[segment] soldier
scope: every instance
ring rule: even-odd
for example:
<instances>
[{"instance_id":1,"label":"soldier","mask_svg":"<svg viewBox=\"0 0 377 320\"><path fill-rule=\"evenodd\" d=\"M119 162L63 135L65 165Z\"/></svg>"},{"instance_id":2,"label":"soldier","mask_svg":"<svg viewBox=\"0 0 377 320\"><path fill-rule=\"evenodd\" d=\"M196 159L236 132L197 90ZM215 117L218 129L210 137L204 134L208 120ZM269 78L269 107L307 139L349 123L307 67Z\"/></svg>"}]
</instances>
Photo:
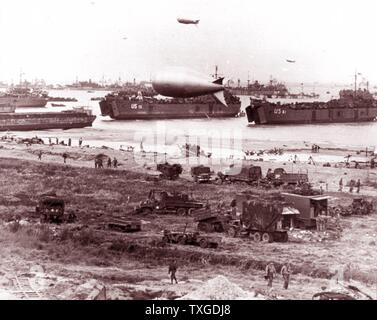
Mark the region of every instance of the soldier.
<instances>
[{"instance_id":1,"label":"soldier","mask_svg":"<svg viewBox=\"0 0 377 320\"><path fill-rule=\"evenodd\" d=\"M71 146L71 138L69 138L68 141L68 146Z\"/></svg>"},{"instance_id":2,"label":"soldier","mask_svg":"<svg viewBox=\"0 0 377 320\"><path fill-rule=\"evenodd\" d=\"M276 270L274 265L271 261L266 267L266 272L265 279L268 280L268 284L267 285L268 287L272 287L272 283L274 278L276 274Z\"/></svg>"},{"instance_id":3,"label":"soldier","mask_svg":"<svg viewBox=\"0 0 377 320\"><path fill-rule=\"evenodd\" d=\"M117 168L118 162L118 161L114 156L113 163L113 167L116 168Z\"/></svg>"},{"instance_id":4,"label":"soldier","mask_svg":"<svg viewBox=\"0 0 377 320\"><path fill-rule=\"evenodd\" d=\"M112 163L111 158L108 158L107 165L108 168L111 168Z\"/></svg>"},{"instance_id":5,"label":"soldier","mask_svg":"<svg viewBox=\"0 0 377 320\"><path fill-rule=\"evenodd\" d=\"M51 137L48 138L49 142L49 145L53 144L52 143Z\"/></svg>"},{"instance_id":6,"label":"soldier","mask_svg":"<svg viewBox=\"0 0 377 320\"><path fill-rule=\"evenodd\" d=\"M178 266L177 268L177 264L176 260L172 260L174 261L169 265L168 274L170 274L171 282L172 285L173 283L173 279L178 285L178 282L176 278L176 274L175 276Z\"/></svg>"},{"instance_id":7,"label":"soldier","mask_svg":"<svg viewBox=\"0 0 377 320\"><path fill-rule=\"evenodd\" d=\"M286 289L288 289L290 279L291 269L291 265L288 261L288 263L284 264L281 270L281 274L283 278L284 282L283 288Z\"/></svg>"},{"instance_id":8,"label":"soldier","mask_svg":"<svg viewBox=\"0 0 377 320\"><path fill-rule=\"evenodd\" d=\"M83 146L82 145L83 140L81 136L79 139L79 147Z\"/></svg>"},{"instance_id":9,"label":"soldier","mask_svg":"<svg viewBox=\"0 0 377 320\"><path fill-rule=\"evenodd\" d=\"M232 216L233 214L235 217L236 213L236 209L238 208L236 208L237 202L236 204L236 199L233 199L230 204Z\"/></svg>"},{"instance_id":10,"label":"soldier","mask_svg":"<svg viewBox=\"0 0 377 320\"><path fill-rule=\"evenodd\" d=\"M103 162L101 158L99 158L98 161L98 168L103 168Z\"/></svg>"},{"instance_id":11,"label":"soldier","mask_svg":"<svg viewBox=\"0 0 377 320\"><path fill-rule=\"evenodd\" d=\"M359 193L361 185L360 179L359 178L356 184L356 188L357 188L356 192Z\"/></svg>"},{"instance_id":12,"label":"soldier","mask_svg":"<svg viewBox=\"0 0 377 320\"><path fill-rule=\"evenodd\" d=\"M352 180L351 179L350 184L349 192L352 193L353 191L354 186L355 182L356 181Z\"/></svg>"},{"instance_id":13,"label":"soldier","mask_svg":"<svg viewBox=\"0 0 377 320\"><path fill-rule=\"evenodd\" d=\"M40 150L38 154L38 159L41 160L42 160L42 151Z\"/></svg>"},{"instance_id":14,"label":"soldier","mask_svg":"<svg viewBox=\"0 0 377 320\"><path fill-rule=\"evenodd\" d=\"M64 163L66 163L66 160L68 156L66 153L62 153L64 154L62 155Z\"/></svg>"},{"instance_id":15,"label":"soldier","mask_svg":"<svg viewBox=\"0 0 377 320\"><path fill-rule=\"evenodd\" d=\"M343 186L343 180L342 177L339 181L339 187L338 191L342 192Z\"/></svg>"}]
</instances>

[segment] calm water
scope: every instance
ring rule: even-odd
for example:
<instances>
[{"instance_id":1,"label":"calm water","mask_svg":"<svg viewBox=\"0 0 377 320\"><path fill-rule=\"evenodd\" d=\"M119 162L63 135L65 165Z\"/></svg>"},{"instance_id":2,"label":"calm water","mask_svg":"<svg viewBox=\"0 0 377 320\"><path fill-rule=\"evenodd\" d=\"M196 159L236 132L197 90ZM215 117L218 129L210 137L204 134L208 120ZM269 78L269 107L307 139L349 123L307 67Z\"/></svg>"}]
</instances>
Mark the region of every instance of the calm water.
<instances>
[{"instance_id":1,"label":"calm water","mask_svg":"<svg viewBox=\"0 0 377 320\"><path fill-rule=\"evenodd\" d=\"M307 144L314 143L342 147L346 146L373 147L377 145L377 122L353 124L290 125L282 126L271 125L261 126L248 125L246 117L239 118L219 119L176 120L156 121L120 121L101 116L98 101L91 101L90 97L100 97L106 95L106 91L98 91L92 92L73 90L50 90L49 95L57 97L72 97L77 98L79 102L62 102L67 107L53 107L48 103L47 108L27 109L29 111L59 111L68 109L74 106L89 106L97 117L92 128L65 130L54 130L23 132L11 132L19 136L28 137L36 135L43 138L54 137L61 139L71 138L74 142L82 136L86 144L97 146L106 146L118 148L122 145L128 145L139 146L143 140L143 147L152 151L157 143L159 151L162 147L167 152L186 142L195 144L200 143L204 148L211 144L211 149L230 149L245 150L260 149L264 146L272 145L279 147L286 145L295 145L304 146L304 140ZM330 89L331 93L327 95L325 89L315 91L321 94L321 100L325 100L335 96L339 89ZM242 109L249 104L249 97L242 96Z\"/></svg>"}]
</instances>

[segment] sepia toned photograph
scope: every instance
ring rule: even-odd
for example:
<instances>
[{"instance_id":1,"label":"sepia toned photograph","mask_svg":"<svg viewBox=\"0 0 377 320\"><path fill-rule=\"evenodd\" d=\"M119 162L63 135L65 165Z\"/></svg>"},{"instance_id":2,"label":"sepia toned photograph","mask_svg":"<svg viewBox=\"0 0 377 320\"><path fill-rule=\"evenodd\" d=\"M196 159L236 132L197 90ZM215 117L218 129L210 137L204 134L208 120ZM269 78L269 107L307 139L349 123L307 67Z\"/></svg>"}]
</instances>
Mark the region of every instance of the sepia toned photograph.
<instances>
[{"instance_id":1,"label":"sepia toned photograph","mask_svg":"<svg viewBox=\"0 0 377 320\"><path fill-rule=\"evenodd\" d=\"M0 0L0 300L147 300L143 315L171 318L190 315L232 316L232 300L376 300L377 295L377 45L375 40L377 4L373 1L335 0L264 0L157 0ZM161 303L174 301L176 307L163 307Z\"/></svg>"}]
</instances>

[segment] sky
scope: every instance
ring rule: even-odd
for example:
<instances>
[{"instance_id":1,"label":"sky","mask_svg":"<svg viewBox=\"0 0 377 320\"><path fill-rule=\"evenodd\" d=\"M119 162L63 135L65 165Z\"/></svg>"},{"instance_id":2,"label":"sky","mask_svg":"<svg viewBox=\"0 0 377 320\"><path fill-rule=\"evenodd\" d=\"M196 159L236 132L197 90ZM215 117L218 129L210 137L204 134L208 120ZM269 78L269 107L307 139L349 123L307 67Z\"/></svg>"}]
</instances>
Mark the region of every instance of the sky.
<instances>
[{"instance_id":1,"label":"sky","mask_svg":"<svg viewBox=\"0 0 377 320\"><path fill-rule=\"evenodd\" d=\"M377 83L377 39L375 35L377 28L377 2L373 0L283 0L134 0L0 0L0 80L18 82L21 74L23 79L44 79L49 83L71 83L77 79L98 81L102 79L148 80L161 69L168 66L180 66L208 74L214 73L215 65L219 66L219 73L229 79L245 83L247 79L265 81L272 77L284 82L324 82L351 83L356 70L372 83ZM201 19L198 26L181 24L176 21L180 18ZM296 63L288 63L285 59L293 59Z\"/></svg>"}]
</instances>

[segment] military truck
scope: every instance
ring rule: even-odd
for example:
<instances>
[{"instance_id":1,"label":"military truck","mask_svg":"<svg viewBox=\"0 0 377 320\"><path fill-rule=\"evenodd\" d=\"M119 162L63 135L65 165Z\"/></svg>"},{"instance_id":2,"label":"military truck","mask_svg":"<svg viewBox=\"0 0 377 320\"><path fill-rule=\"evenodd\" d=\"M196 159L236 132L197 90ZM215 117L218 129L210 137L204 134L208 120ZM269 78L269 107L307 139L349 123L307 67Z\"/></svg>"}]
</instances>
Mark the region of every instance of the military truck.
<instances>
[{"instance_id":1,"label":"military truck","mask_svg":"<svg viewBox=\"0 0 377 320\"><path fill-rule=\"evenodd\" d=\"M200 183L205 182L209 182L211 179L213 172L212 172L210 167L201 165L190 168L192 169L191 170L191 175L193 178L195 182Z\"/></svg>"},{"instance_id":2,"label":"military truck","mask_svg":"<svg viewBox=\"0 0 377 320\"><path fill-rule=\"evenodd\" d=\"M190 232L182 231L184 232L164 230L162 240L164 243L168 243L186 245L192 245L199 246L202 248L218 248L221 239L216 237L211 237L204 235L202 235L198 232Z\"/></svg>"},{"instance_id":3,"label":"military truck","mask_svg":"<svg viewBox=\"0 0 377 320\"><path fill-rule=\"evenodd\" d=\"M149 193L148 198L140 203L138 207L134 210L136 214L152 214L150 213L164 214L171 213L181 215L186 215L190 213L193 209L198 209L204 207L204 203L203 203L192 198L185 194L177 192L170 193L166 191L162 190L156 190L152 189Z\"/></svg>"},{"instance_id":4,"label":"military truck","mask_svg":"<svg viewBox=\"0 0 377 320\"><path fill-rule=\"evenodd\" d=\"M231 224L228 229L228 235L237 236L237 235L250 237L254 242L288 242L288 235L287 231L289 227L291 227L293 217L299 214L298 210L291 207L289 203L286 203L282 197L276 194L265 195L255 194L240 194L236 196L237 206L237 212L240 213L240 221L231 221Z\"/></svg>"},{"instance_id":5,"label":"military truck","mask_svg":"<svg viewBox=\"0 0 377 320\"><path fill-rule=\"evenodd\" d=\"M55 193L50 194L46 194L41 196L36 207L36 213L40 218L41 223L60 223L65 222L69 223L74 222L77 218L75 214L71 212L66 214L65 209L65 201L61 198L57 197Z\"/></svg>"},{"instance_id":6,"label":"military truck","mask_svg":"<svg viewBox=\"0 0 377 320\"><path fill-rule=\"evenodd\" d=\"M365 200L365 199L361 197L357 197L355 198L354 198L351 204L347 206L339 205L331 210L334 215L348 216L355 215L368 215L372 213L373 211L373 205L372 201Z\"/></svg>"},{"instance_id":7,"label":"military truck","mask_svg":"<svg viewBox=\"0 0 377 320\"><path fill-rule=\"evenodd\" d=\"M177 179L182 172L183 170L181 165L179 164L172 164L172 165L166 162L167 163L157 164L157 171L160 171L160 178L169 179L169 180L173 180Z\"/></svg>"},{"instance_id":8,"label":"military truck","mask_svg":"<svg viewBox=\"0 0 377 320\"><path fill-rule=\"evenodd\" d=\"M307 174L297 173L288 173L282 168L276 168L273 172L273 173L267 175L267 179L272 182L274 186L287 185L299 185L304 183L308 183L308 176Z\"/></svg>"},{"instance_id":9,"label":"military truck","mask_svg":"<svg viewBox=\"0 0 377 320\"><path fill-rule=\"evenodd\" d=\"M241 168L237 167L231 167L226 170L223 172L219 172L218 175L219 179L221 183L228 182L232 183L235 182L242 182L250 184L257 184L262 178L262 171L260 166L256 166L250 165L248 166L242 166Z\"/></svg>"}]
</instances>

